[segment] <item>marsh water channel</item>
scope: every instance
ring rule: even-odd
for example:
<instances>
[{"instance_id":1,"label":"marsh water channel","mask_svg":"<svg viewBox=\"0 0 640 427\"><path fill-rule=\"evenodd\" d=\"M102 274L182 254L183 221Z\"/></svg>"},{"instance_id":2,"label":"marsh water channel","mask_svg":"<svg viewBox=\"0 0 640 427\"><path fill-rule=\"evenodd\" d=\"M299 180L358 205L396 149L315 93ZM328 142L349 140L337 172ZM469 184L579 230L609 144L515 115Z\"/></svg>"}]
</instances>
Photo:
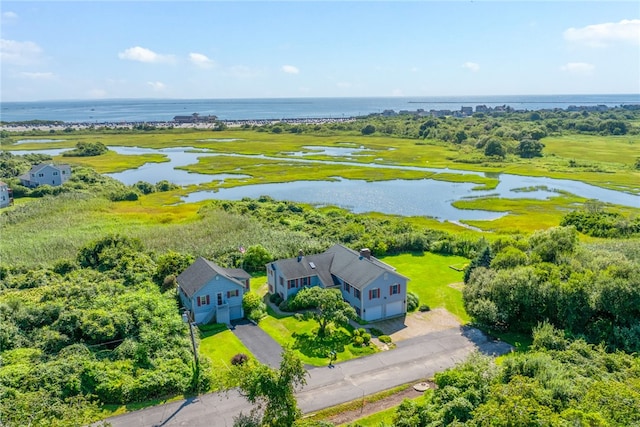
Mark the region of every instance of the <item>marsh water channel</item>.
<instances>
[{"instance_id":1,"label":"marsh water channel","mask_svg":"<svg viewBox=\"0 0 640 427\"><path fill-rule=\"evenodd\" d=\"M170 161L161 163L147 163L138 168L116 173L106 174L128 185L141 181L153 183L163 180L167 180L182 186L223 181L233 179L238 186L213 190L194 191L181 198L185 202L195 202L209 199L228 200L239 200L243 198L256 198L266 195L278 200L286 200L323 206L333 205L345 208L355 213L374 212L405 216L427 216L443 221L459 222L466 220L490 220L499 218L509 213L480 210L458 209L451 204L458 200L491 196L509 199L548 199L564 192L589 199L636 208L640 208L640 196L590 185L579 181L507 174L490 174L479 172L421 167L387 165L374 163L359 163L353 160L367 149L346 147L303 147L306 151L287 153L281 157L221 153L202 148L182 147L158 149L135 147L109 146L110 150L123 155L162 154ZM254 158L257 163L263 160L282 160L315 164L340 164L350 167L378 168L469 175L493 178L499 181L497 187L490 190L478 189L479 185L473 182L452 182L434 179L417 179L413 180L397 179L370 182L337 177L333 180L313 181L296 181L281 183L242 185L243 174L208 174L194 173L175 168L196 164L202 156L230 156ZM14 154L39 153L55 156L69 149L43 149L45 150L13 151ZM309 154L335 157L336 161L308 159Z\"/></svg>"}]
</instances>

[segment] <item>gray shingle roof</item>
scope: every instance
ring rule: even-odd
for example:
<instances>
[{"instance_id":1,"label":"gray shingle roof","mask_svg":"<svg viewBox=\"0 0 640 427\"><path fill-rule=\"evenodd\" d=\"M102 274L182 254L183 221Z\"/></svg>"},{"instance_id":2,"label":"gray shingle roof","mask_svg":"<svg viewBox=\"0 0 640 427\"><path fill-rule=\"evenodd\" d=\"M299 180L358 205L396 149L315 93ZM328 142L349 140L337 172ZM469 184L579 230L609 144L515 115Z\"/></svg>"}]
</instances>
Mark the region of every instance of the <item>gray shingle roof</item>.
<instances>
[{"instance_id":1,"label":"gray shingle roof","mask_svg":"<svg viewBox=\"0 0 640 427\"><path fill-rule=\"evenodd\" d=\"M206 284L215 278L216 275L220 275L242 287L245 286L234 277L242 278L235 275L243 271L247 278L251 277L243 269L226 269L202 257L198 257L194 263L192 264L176 278L178 284L185 294L189 297L193 296L197 292Z\"/></svg>"},{"instance_id":2,"label":"gray shingle roof","mask_svg":"<svg viewBox=\"0 0 640 427\"><path fill-rule=\"evenodd\" d=\"M325 287L334 285L332 274L339 277L356 288L361 290L378 277L386 272L391 272L399 276L404 277L396 272L394 268L372 256L368 258L361 256L359 252L354 251L340 244L336 244L323 253L315 255L304 256L298 261L298 257L275 261L274 263L287 279L292 279L317 275ZM316 268L311 267L312 262Z\"/></svg>"}]
</instances>

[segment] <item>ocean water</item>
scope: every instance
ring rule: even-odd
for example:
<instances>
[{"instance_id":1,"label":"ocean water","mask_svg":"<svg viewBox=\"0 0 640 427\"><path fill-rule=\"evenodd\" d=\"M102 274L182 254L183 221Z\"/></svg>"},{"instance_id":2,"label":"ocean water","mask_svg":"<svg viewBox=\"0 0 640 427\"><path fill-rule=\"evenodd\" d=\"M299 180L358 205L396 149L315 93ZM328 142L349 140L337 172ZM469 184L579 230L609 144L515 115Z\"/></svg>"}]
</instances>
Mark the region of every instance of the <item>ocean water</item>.
<instances>
[{"instance_id":1,"label":"ocean water","mask_svg":"<svg viewBox=\"0 0 640 427\"><path fill-rule=\"evenodd\" d=\"M301 119L322 118L343 118L378 113L390 109L395 111L406 110L459 110L463 106L485 105L491 107L507 105L517 110L534 110L560 108L565 109L571 105L584 106L605 105L612 107L627 104L640 104L640 94L623 94L619 95L539 95L505 96L429 97L377 97L355 98L294 98L260 99L135 99L25 102L0 102L0 120L8 122L35 120L54 120L79 123L104 123L170 121L177 115L189 115L196 113L203 115L214 115L223 120L247 120L297 118Z\"/></svg>"}]
</instances>

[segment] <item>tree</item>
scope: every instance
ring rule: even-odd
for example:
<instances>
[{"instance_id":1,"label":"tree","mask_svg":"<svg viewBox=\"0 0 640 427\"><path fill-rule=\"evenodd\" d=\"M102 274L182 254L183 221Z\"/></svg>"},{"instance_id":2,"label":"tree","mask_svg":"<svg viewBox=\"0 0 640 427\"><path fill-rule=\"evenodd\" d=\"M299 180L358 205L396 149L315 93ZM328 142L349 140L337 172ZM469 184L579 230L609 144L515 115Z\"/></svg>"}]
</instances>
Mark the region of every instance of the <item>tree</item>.
<instances>
[{"instance_id":1,"label":"tree","mask_svg":"<svg viewBox=\"0 0 640 427\"><path fill-rule=\"evenodd\" d=\"M521 158L525 158L542 157L542 149L544 148L544 144L536 140L532 139L524 139L519 142L516 152Z\"/></svg>"},{"instance_id":2,"label":"tree","mask_svg":"<svg viewBox=\"0 0 640 427\"><path fill-rule=\"evenodd\" d=\"M264 408L263 420L268 420L268 424L272 427L291 427L295 421L301 416L294 393L296 388L306 384L306 372L300 359L289 349L285 349L282 354L282 359L279 369L274 369L266 365L254 363L246 363L234 367L229 375L232 384L236 384L246 395L247 400L253 404L258 404L260 408Z\"/></svg>"},{"instance_id":3,"label":"tree","mask_svg":"<svg viewBox=\"0 0 640 427\"><path fill-rule=\"evenodd\" d=\"M250 271L263 270L265 265L271 261L273 257L262 245L259 244L248 247L245 254L244 253L243 267Z\"/></svg>"},{"instance_id":4,"label":"tree","mask_svg":"<svg viewBox=\"0 0 640 427\"><path fill-rule=\"evenodd\" d=\"M506 154L506 151L500 141L495 139L492 139L488 141L484 152L485 156L491 157L495 157L504 158Z\"/></svg>"},{"instance_id":5,"label":"tree","mask_svg":"<svg viewBox=\"0 0 640 427\"><path fill-rule=\"evenodd\" d=\"M368 124L362 128L361 131L362 135L370 135L374 133L375 133L376 130L375 126L371 124Z\"/></svg>"},{"instance_id":6,"label":"tree","mask_svg":"<svg viewBox=\"0 0 640 427\"><path fill-rule=\"evenodd\" d=\"M319 324L318 336L322 337L326 335L327 326L331 323L338 325L346 325L350 319L356 319L356 313L354 308L344 301L341 292L337 289L328 289L317 287L310 287L312 288L302 289L294 298L294 306L312 307L315 309L307 314Z\"/></svg>"}]
</instances>

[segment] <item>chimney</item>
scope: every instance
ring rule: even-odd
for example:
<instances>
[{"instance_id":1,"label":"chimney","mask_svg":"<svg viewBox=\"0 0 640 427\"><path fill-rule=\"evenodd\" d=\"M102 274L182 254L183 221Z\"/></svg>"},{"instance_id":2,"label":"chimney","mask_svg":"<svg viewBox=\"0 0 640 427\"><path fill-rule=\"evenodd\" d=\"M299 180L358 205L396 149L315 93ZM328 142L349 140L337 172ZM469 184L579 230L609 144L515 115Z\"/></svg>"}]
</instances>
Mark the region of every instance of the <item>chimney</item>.
<instances>
[{"instance_id":1,"label":"chimney","mask_svg":"<svg viewBox=\"0 0 640 427\"><path fill-rule=\"evenodd\" d=\"M300 249L298 255L297 261L299 262L302 260L304 253L303 255L303 251L304 250Z\"/></svg>"},{"instance_id":2,"label":"chimney","mask_svg":"<svg viewBox=\"0 0 640 427\"><path fill-rule=\"evenodd\" d=\"M360 251L360 257L365 257L363 258L370 259L371 257L371 253L370 249L366 248L362 248Z\"/></svg>"}]
</instances>

